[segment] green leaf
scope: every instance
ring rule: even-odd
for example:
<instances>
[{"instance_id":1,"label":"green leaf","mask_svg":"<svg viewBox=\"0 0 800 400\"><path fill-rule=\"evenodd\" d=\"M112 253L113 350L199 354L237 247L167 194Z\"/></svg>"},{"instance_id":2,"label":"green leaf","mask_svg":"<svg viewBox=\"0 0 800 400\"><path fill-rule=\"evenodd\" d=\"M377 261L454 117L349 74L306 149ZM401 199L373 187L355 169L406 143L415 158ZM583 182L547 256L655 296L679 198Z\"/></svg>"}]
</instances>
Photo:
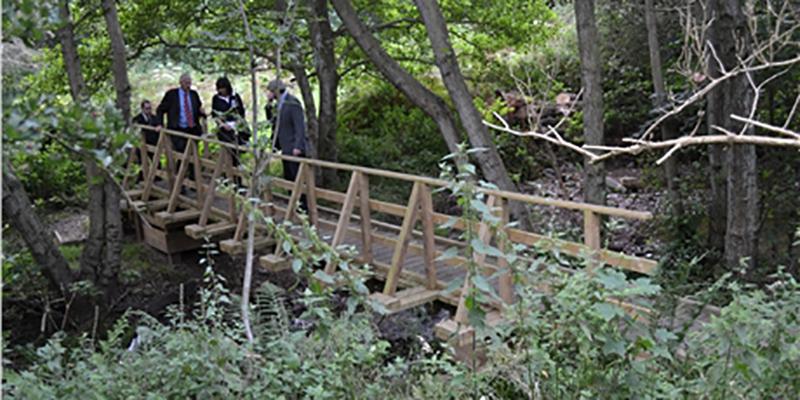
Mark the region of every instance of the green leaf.
<instances>
[{"instance_id":1,"label":"green leaf","mask_svg":"<svg viewBox=\"0 0 800 400\"><path fill-rule=\"evenodd\" d=\"M600 283L608 290L616 290L623 289L626 284L626 279L625 274L621 272L616 270L608 269L603 269L598 271L595 279Z\"/></svg>"},{"instance_id":2,"label":"green leaf","mask_svg":"<svg viewBox=\"0 0 800 400\"><path fill-rule=\"evenodd\" d=\"M458 248L456 247L451 247L437 257L436 256L435 261L442 261L452 259L458 256Z\"/></svg>"},{"instance_id":3,"label":"green leaf","mask_svg":"<svg viewBox=\"0 0 800 400\"><path fill-rule=\"evenodd\" d=\"M605 355L616 354L622 357L625 355L625 344L623 341L615 340L607 340L603 346L602 350Z\"/></svg>"},{"instance_id":4,"label":"green leaf","mask_svg":"<svg viewBox=\"0 0 800 400\"><path fill-rule=\"evenodd\" d=\"M488 293L493 293L494 291L492 287L483 275L474 275L471 279L476 288L483 292Z\"/></svg>"},{"instance_id":5,"label":"green leaf","mask_svg":"<svg viewBox=\"0 0 800 400\"><path fill-rule=\"evenodd\" d=\"M292 267L293 272L297 274L301 271L303 263L301 260L296 258L296 259L293 260L291 265Z\"/></svg>"},{"instance_id":6,"label":"green leaf","mask_svg":"<svg viewBox=\"0 0 800 400\"><path fill-rule=\"evenodd\" d=\"M504 253L495 247L489 245L476 238L471 241L472 248L479 253L495 257L504 257Z\"/></svg>"},{"instance_id":7,"label":"green leaf","mask_svg":"<svg viewBox=\"0 0 800 400\"><path fill-rule=\"evenodd\" d=\"M620 316L625 314L622 309L615 305L607 303L599 303L594 305L593 310L596 313L607 322L615 317Z\"/></svg>"},{"instance_id":8,"label":"green leaf","mask_svg":"<svg viewBox=\"0 0 800 400\"><path fill-rule=\"evenodd\" d=\"M674 340L677 340L678 337L672 332L667 330L663 328L659 328L655 331L654 335L657 340L662 343Z\"/></svg>"},{"instance_id":9,"label":"green leaf","mask_svg":"<svg viewBox=\"0 0 800 400\"><path fill-rule=\"evenodd\" d=\"M334 278L330 275L320 270L316 270L313 276L320 281L324 283L329 284L331 285L335 283Z\"/></svg>"}]
</instances>

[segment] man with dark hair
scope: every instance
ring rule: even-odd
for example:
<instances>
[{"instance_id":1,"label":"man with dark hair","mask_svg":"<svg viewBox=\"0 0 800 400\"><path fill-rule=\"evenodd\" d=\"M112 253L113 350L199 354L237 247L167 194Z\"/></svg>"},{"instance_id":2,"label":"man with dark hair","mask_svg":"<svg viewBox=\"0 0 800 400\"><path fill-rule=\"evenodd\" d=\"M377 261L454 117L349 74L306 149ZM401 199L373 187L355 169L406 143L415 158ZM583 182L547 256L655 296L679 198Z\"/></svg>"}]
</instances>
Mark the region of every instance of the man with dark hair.
<instances>
[{"instance_id":1,"label":"man with dark hair","mask_svg":"<svg viewBox=\"0 0 800 400\"><path fill-rule=\"evenodd\" d=\"M155 127L160 124L155 114L153 114L152 105L149 100L145 99L140 103L141 112L133 118L133 123L141 125ZM142 128L142 132L144 136L145 142L149 145L157 145L159 133L153 129Z\"/></svg>"},{"instance_id":2,"label":"man with dark hair","mask_svg":"<svg viewBox=\"0 0 800 400\"><path fill-rule=\"evenodd\" d=\"M290 95L283 81L276 79L269 82L266 86L268 102L266 109L267 120L271 122L273 134L277 135L276 147L284 155L299 157L306 156L307 147L305 116L302 105L296 97ZM296 179L300 163L283 159L282 162L284 179L291 181ZM301 209L307 209L305 196L301 196ZM273 104L277 99L277 105L273 113Z\"/></svg>"},{"instance_id":3,"label":"man with dark hair","mask_svg":"<svg viewBox=\"0 0 800 400\"><path fill-rule=\"evenodd\" d=\"M146 126L155 127L159 125L157 118L153 113L151 101L145 99L140 104L141 112L133 118L133 123L136 124ZM144 136L145 144L155 146L158 142L160 133L155 130L155 129L141 128L141 134ZM136 152L136 156L142 164L142 158L141 149L137 145ZM140 172L138 176L137 181L143 180L143 174ZM152 157L153 153L154 152L147 150L148 157Z\"/></svg>"}]
</instances>

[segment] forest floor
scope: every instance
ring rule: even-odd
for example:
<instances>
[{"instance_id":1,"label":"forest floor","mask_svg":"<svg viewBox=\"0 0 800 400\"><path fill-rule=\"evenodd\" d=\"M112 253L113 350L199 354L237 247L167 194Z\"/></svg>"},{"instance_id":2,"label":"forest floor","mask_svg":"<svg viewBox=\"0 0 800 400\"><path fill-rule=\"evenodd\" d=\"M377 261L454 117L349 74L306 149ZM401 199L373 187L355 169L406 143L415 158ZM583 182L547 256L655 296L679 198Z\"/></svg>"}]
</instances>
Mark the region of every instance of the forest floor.
<instances>
[{"instance_id":1,"label":"forest floor","mask_svg":"<svg viewBox=\"0 0 800 400\"><path fill-rule=\"evenodd\" d=\"M606 185L608 206L640 211L648 211L657 217L666 206L666 192L659 189L654 189L649 177L644 175L640 169L632 166L616 166L607 170ZM605 223L604 246L612 250L652 258L660 254L662 243L653 239L654 221L641 221L618 218L606 218ZM553 168L545 169L539 178L524 183L520 189L527 193L544 197L583 202L582 173L574 164L566 163L560 166L561 180ZM544 206L533 206L535 226L538 233L549 234L571 240L582 241L582 213L566 209Z\"/></svg>"}]
</instances>

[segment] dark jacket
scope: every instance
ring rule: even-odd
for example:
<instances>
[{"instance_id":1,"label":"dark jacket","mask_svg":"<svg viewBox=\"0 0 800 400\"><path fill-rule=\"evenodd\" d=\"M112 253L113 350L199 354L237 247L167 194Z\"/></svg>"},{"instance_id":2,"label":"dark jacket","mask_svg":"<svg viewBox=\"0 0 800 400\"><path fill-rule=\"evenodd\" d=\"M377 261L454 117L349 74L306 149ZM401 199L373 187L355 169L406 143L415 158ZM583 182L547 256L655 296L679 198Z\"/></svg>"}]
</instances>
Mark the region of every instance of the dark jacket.
<instances>
[{"instance_id":1,"label":"dark jacket","mask_svg":"<svg viewBox=\"0 0 800 400\"><path fill-rule=\"evenodd\" d=\"M305 155L307 151L306 127L303 107L298 99L291 95L287 95L281 107L280 114L280 118L277 135L276 148L286 155L291 155L294 149L298 149ZM278 105L268 104L266 108L267 119L272 123L273 133L278 122L273 110Z\"/></svg>"},{"instance_id":2,"label":"dark jacket","mask_svg":"<svg viewBox=\"0 0 800 400\"><path fill-rule=\"evenodd\" d=\"M147 116L142 112L137 115L132 119L135 124L150 126L159 126L160 121L155 115L151 114ZM157 145L159 137L159 133L154 130L150 129L144 129L143 127L142 132L144 134L146 143L150 145Z\"/></svg>"},{"instance_id":3,"label":"dark jacket","mask_svg":"<svg viewBox=\"0 0 800 400\"><path fill-rule=\"evenodd\" d=\"M180 113L180 103L178 87L167 91L157 109L157 119L163 127L164 123L164 115L166 114L168 118L167 128L172 129L179 129ZM192 108L192 114L195 126L199 127L199 119L206 116L200 110L202 103L198 94L195 90L190 90L190 100Z\"/></svg>"},{"instance_id":4,"label":"dark jacket","mask_svg":"<svg viewBox=\"0 0 800 400\"><path fill-rule=\"evenodd\" d=\"M241 98L238 93L234 93L234 95L229 97L232 102L228 102L221 96L217 94L214 95L212 99L212 114L215 118L219 118L225 121L236 121L238 118L230 111L233 106L234 105L230 103L235 102L236 107L234 112L241 118L245 118L245 109Z\"/></svg>"},{"instance_id":5,"label":"dark jacket","mask_svg":"<svg viewBox=\"0 0 800 400\"><path fill-rule=\"evenodd\" d=\"M236 131L228 130L220 127L218 133L220 139L227 142L234 142L234 138L238 137L237 143L244 144L249 141L250 135L248 131L246 123L244 123L245 113L245 109L241 98L236 92L233 96L229 97L230 102L226 101L223 97L217 94L212 97L212 115L218 122L239 121Z\"/></svg>"}]
</instances>

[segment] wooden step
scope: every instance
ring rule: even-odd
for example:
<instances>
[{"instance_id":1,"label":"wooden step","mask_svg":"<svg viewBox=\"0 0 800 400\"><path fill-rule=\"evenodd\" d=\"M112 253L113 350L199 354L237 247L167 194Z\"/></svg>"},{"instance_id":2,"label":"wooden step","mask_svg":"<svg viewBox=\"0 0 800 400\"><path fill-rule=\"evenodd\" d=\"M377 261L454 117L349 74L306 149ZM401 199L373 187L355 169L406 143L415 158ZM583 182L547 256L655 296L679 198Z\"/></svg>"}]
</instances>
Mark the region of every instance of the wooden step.
<instances>
[{"instance_id":1,"label":"wooden step","mask_svg":"<svg viewBox=\"0 0 800 400\"><path fill-rule=\"evenodd\" d=\"M453 345L459 347L471 345L474 339L474 328L468 325L458 323L453 319L446 319L435 325L434 330L436 337ZM503 320L502 314L497 311L492 311L487 313L485 322L488 326L493 327L499 325Z\"/></svg>"},{"instance_id":2,"label":"wooden step","mask_svg":"<svg viewBox=\"0 0 800 400\"><path fill-rule=\"evenodd\" d=\"M291 268L290 262L284 257L278 256L274 254L269 254L264 256L260 257L259 262L261 267L272 272L277 272Z\"/></svg>"},{"instance_id":3,"label":"wooden step","mask_svg":"<svg viewBox=\"0 0 800 400\"><path fill-rule=\"evenodd\" d=\"M231 255L240 255L245 253L247 248L247 241L245 240L237 241L233 239L220 241L219 246L221 251ZM260 250L275 244L275 240L270 237L256 237L254 241L254 250Z\"/></svg>"},{"instance_id":4,"label":"wooden step","mask_svg":"<svg viewBox=\"0 0 800 400\"><path fill-rule=\"evenodd\" d=\"M193 209L189 209L170 213L166 211L157 212L154 217L156 224L165 228L172 228L180 226L184 226L189 222L196 220L200 217L201 212Z\"/></svg>"},{"instance_id":5,"label":"wooden step","mask_svg":"<svg viewBox=\"0 0 800 400\"><path fill-rule=\"evenodd\" d=\"M394 296L389 296L379 292L371 294L370 298L379 302L385 307L389 314L393 314L405 310L436 300L440 293L438 290L430 290L422 286L415 287L396 292Z\"/></svg>"},{"instance_id":6,"label":"wooden step","mask_svg":"<svg viewBox=\"0 0 800 400\"><path fill-rule=\"evenodd\" d=\"M184 230L188 236L198 240L207 237L211 238L224 235L231 234L236 230L236 223L232 223L228 221L222 221L217 223L202 226L198 224L193 224L185 226Z\"/></svg>"},{"instance_id":7,"label":"wooden step","mask_svg":"<svg viewBox=\"0 0 800 400\"><path fill-rule=\"evenodd\" d=\"M141 211L152 212L156 212L165 209L168 205L170 199L157 199L145 202L140 200L135 201L131 204L135 210Z\"/></svg>"},{"instance_id":8,"label":"wooden step","mask_svg":"<svg viewBox=\"0 0 800 400\"><path fill-rule=\"evenodd\" d=\"M202 241L193 239L187 236L183 231L179 230L167 231L150 224L142 224L144 240L147 244L165 253L172 254L184 251L197 249L201 247L203 243Z\"/></svg>"}]
</instances>

